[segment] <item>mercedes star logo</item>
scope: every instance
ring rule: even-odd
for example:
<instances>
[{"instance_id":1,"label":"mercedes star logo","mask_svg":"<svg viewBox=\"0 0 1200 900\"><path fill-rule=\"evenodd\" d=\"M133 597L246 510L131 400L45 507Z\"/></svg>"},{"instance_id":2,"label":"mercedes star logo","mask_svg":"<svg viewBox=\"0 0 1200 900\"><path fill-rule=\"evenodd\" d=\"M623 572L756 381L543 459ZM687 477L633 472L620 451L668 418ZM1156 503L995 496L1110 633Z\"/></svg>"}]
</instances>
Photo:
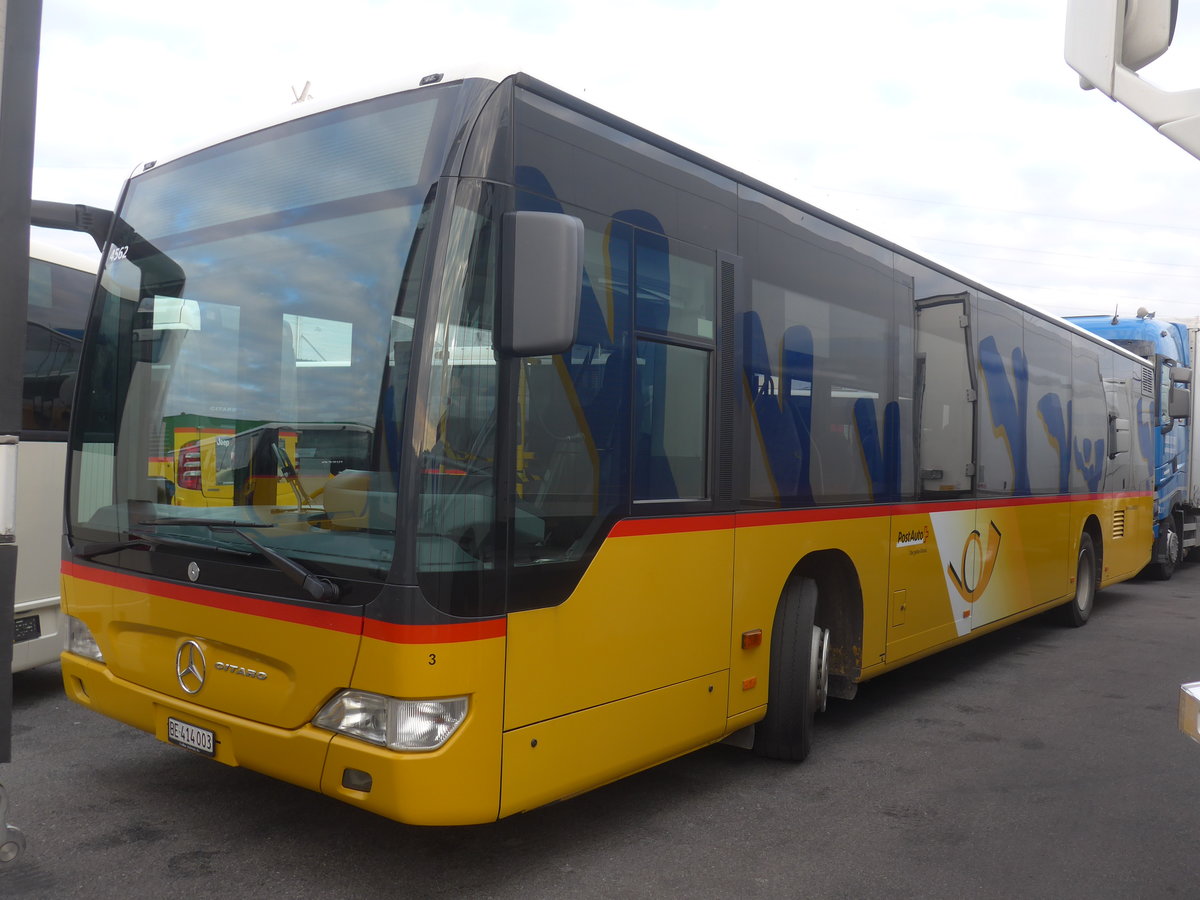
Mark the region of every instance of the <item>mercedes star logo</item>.
<instances>
[{"instance_id":1,"label":"mercedes star logo","mask_svg":"<svg viewBox=\"0 0 1200 900\"><path fill-rule=\"evenodd\" d=\"M204 684L206 675L206 661L200 645L195 640L188 640L181 645L177 653L176 662L176 669L178 682L184 691L189 694L196 694L201 690Z\"/></svg>"}]
</instances>

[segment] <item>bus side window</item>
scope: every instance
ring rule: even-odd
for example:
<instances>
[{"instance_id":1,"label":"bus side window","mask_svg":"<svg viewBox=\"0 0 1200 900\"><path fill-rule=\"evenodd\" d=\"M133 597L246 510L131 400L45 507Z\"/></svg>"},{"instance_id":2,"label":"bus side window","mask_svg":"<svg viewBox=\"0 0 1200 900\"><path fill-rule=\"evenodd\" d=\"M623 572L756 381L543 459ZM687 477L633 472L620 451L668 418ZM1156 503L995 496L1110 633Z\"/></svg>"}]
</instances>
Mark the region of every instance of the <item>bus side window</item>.
<instances>
[{"instance_id":1,"label":"bus side window","mask_svg":"<svg viewBox=\"0 0 1200 900\"><path fill-rule=\"evenodd\" d=\"M634 388L634 500L705 500L708 496L708 447L711 350L714 346L716 297L715 254L649 230L635 231L635 322L638 335ZM643 213L640 220L649 227L662 229L655 219Z\"/></svg>"},{"instance_id":2,"label":"bus side window","mask_svg":"<svg viewBox=\"0 0 1200 900\"><path fill-rule=\"evenodd\" d=\"M973 461L971 407L963 401L971 382L964 328L961 323L965 315L964 296L926 298L917 301L918 313L917 325L918 381L916 394L920 412L918 458L921 497L932 499L962 496L972 490L971 465Z\"/></svg>"},{"instance_id":3,"label":"bus side window","mask_svg":"<svg viewBox=\"0 0 1200 900\"><path fill-rule=\"evenodd\" d=\"M29 274L28 317L26 327L22 429L30 436L42 432L65 432L68 424L75 376L81 345L81 336L91 297L94 274L35 259L30 259Z\"/></svg>"},{"instance_id":4,"label":"bus side window","mask_svg":"<svg viewBox=\"0 0 1200 900\"><path fill-rule=\"evenodd\" d=\"M637 404L635 442L635 500L673 499L704 499L707 495L707 456L709 361L710 353L706 350L639 339L636 394Z\"/></svg>"}]
</instances>

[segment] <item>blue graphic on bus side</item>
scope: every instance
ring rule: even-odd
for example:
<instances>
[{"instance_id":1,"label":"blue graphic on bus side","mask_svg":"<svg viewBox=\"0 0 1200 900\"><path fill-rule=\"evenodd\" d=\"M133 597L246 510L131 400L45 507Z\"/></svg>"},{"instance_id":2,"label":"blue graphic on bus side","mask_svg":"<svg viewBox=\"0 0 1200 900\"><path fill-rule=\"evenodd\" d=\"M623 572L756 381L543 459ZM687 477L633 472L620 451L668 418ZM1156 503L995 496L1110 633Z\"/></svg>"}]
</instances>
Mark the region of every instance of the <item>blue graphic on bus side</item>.
<instances>
[{"instance_id":1,"label":"blue graphic on bus side","mask_svg":"<svg viewBox=\"0 0 1200 900\"><path fill-rule=\"evenodd\" d=\"M980 366L988 392L989 408L994 426L1007 444L1014 469L1014 496L1031 494L1029 468L1027 421L1029 372L1028 358L1020 347L1012 351L1012 383L994 337L988 336L979 342ZM1068 401L1065 417L1058 396L1048 392L1038 400L1036 406L1046 427L1048 441L1058 454L1058 490L1064 493L1069 492L1069 474L1071 460L1082 477L1089 492L1098 492L1105 469L1105 438L1081 438L1073 433L1072 404Z\"/></svg>"},{"instance_id":2,"label":"blue graphic on bus side","mask_svg":"<svg viewBox=\"0 0 1200 900\"><path fill-rule=\"evenodd\" d=\"M1028 362L1021 348L1015 348L1011 355L1015 392L1010 383L994 337L988 336L980 341L979 348L980 365L987 388L990 411L995 428L1000 431L1009 450L1014 472L1013 495L1024 496L1031 493L1028 459L1026 420L1028 405Z\"/></svg>"},{"instance_id":3,"label":"blue graphic on bus side","mask_svg":"<svg viewBox=\"0 0 1200 900\"><path fill-rule=\"evenodd\" d=\"M777 498L806 506L814 502L811 479L813 443L812 400L814 363L813 338L810 329L801 325L791 326L783 333L779 373L772 368L760 315L752 310L742 315L743 373ZM875 399L859 397L852 406L854 424L871 500L879 503L899 500L902 465L899 406L894 400L884 406L882 435L878 427L878 411Z\"/></svg>"}]
</instances>

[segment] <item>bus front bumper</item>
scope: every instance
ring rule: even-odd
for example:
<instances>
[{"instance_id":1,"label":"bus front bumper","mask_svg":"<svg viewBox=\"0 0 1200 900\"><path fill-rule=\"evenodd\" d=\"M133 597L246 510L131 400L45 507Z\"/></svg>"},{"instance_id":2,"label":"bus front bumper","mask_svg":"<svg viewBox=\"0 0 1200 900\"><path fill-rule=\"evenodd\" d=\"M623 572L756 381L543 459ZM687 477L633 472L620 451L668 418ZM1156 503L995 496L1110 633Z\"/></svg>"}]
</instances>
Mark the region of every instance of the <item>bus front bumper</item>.
<instances>
[{"instance_id":1,"label":"bus front bumper","mask_svg":"<svg viewBox=\"0 0 1200 900\"><path fill-rule=\"evenodd\" d=\"M306 724L296 729L280 728L231 716L127 682L115 676L105 664L65 652L61 658L65 692L75 702L169 742L169 719L214 734L212 759L227 765L242 767L324 794L403 823L422 825L475 824L497 820L499 805L499 728L489 742L483 735L488 728L470 728L470 718L445 748L428 753L398 753ZM490 754L477 745L493 743Z\"/></svg>"}]
</instances>

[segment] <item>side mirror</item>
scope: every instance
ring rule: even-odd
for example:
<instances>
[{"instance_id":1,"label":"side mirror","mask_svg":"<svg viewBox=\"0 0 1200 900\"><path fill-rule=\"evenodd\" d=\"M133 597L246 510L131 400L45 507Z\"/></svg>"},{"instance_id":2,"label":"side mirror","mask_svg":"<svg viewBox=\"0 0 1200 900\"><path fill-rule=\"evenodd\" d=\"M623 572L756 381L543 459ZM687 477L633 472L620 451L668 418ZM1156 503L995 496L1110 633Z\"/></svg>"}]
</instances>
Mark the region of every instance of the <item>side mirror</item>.
<instances>
[{"instance_id":1,"label":"side mirror","mask_svg":"<svg viewBox=\"0 0 1200 900\"><path fill-rule=\"evenodd\" d=\"M502 307L497 349L500 353L521 357L538 356L566 352L574 343L577 335L583 270L584 230L582 221L575 217L557 213L526 211L506 213L503 220L503 274Z\"/></svg>"},{"instance_id":2,"label":"side mirror","mask_svg":"<svg viewBox=\"0 0 1200 900\"><path fill-rule=\"evenodd\" d=\"M1080 74L1085 87L1097 87L1111 98L1113 91L1114 70L1118 67L1134 73L1167 52L1173 38L1177 14L1177 0L1068 0L1065 55L1067 63Z\"/></svg>"},{"instance_id":3,"label":"side mirror","mask_svg":"<svg viewBox=\"0 0 1200 900\"><path fill-rule=\"evenodd\" d=\"M1194 156L1200 157L1200 90L1166 91L1141 78L1135 73L1167 50L1173 39L1178 0L1068 0L1065 54L1067 64L1080 75L1080 85L1086 89L1094 88L1129 109L1165 136Z\"/></svg>"},{"instance_id":4,"label":"side mirror","mask_svg":"<svg viewBox=\"0 0 1200 900\"><path fill-rule=\"evenodd\" d=\"M1162 56L1171 45L1176 25L1178 0L1127 0L1120 46L1120 63L1135 72Z\"/></svg>"},{"instance_id":5,"label":"side mirror","mask_svg":"<svg viewBox=\"0 0 1200 900\"><path fill-rule=\"evenodd\" d=\"M1190 419L1191 407L1191 391L1184 388L1172 387L1169 392L1168 403L1168 414L1171 419Z\"/></svg>"}]
</instances>

